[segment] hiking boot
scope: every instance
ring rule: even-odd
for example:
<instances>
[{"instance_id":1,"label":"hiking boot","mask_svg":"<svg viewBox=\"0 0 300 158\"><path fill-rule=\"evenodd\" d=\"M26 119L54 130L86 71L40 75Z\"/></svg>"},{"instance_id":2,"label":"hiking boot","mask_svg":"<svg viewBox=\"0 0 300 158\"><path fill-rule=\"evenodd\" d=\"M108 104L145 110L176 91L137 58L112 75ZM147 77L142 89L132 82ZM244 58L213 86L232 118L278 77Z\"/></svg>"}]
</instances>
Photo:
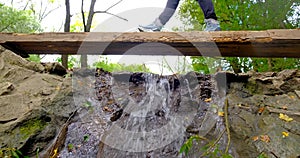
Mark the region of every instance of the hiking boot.
<instances>
[{"instance_id":1,"label":"hiking boot","mask_svg":"<svg viewBox=\"0 0 300 158\"><path fill-rule=\"evenodd\" d=\"M206 19L204 20L206 24L206 29L205 27L204 31L221 31L220 25L218 21L214 19Z\"/></svg>"},{"instance_id":2,"label":"hiking boot","mask_svg":"<svg viewBox=\"0 0 300 158\"><path fill-rule=\"evenodd\" d=\"M163 26L160 21L159 19L156 19L154 22L148 25L144 26L139 25L138 29L142 32L148 32L161 31L161 30Z\"/></svg>"}]
</instances>

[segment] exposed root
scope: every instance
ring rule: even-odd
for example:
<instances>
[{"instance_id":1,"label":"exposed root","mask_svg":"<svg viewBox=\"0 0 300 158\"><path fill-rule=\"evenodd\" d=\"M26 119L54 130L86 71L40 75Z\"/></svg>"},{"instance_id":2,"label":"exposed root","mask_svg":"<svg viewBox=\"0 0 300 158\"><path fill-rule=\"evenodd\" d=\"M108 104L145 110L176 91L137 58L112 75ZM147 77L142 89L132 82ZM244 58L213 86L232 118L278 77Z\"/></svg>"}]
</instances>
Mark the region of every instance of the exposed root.
<instances>
[{"instance_id":1,"label":"exposed root","mask_svg":"<svg viewBox=\"0 0 300 158\"><path fill-rule=\"evenodd\" d=\"M226 98L225 103L224 115L225 119L225 123L227 134L228 139L227 144L225 151L225 154L228 154L229 147L230 145L230 140L231 142L230 137L230 131L229 127L228 114L228 98Z\"/></svg>"}]
</instances>

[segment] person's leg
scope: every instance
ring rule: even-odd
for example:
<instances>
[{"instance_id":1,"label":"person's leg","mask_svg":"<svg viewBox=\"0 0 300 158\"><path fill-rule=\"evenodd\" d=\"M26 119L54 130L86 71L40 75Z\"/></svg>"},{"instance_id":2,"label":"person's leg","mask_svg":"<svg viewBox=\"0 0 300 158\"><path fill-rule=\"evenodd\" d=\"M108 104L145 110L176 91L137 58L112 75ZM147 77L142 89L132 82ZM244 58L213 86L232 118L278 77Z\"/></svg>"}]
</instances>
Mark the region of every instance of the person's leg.
<instances>
[{"instance_id":1,"label":"person's leg","mask_svg":"<svg viewBox=\"0 0 300 158\"><path fill-rule=\"evenodd\" d=\"M173 15L175 11L178 6L179 2L179 0L168 0L166 6L164 10L160 15L158 19L159 19L162 24L165 25Z\"/></svg>"},{"instance_id":2,"label":"person's leg","mask_svg":"<svg viewBox=\"0 0 300 158\"><path fill-rule=\"evenodd\" d=\"M214 10L214 6L212 2L212 0L198 0L198 2L204 14L206 26L207 27L203 30L208 31L219 31L221 30L219 22L217 21L217 17Z\"/></svg>"},{"instance_id":3,"label":"person's leg","mask_svg":"<svg viewBox=\"0 0 300 158\"><path fill-rule=\"evenodd\" d=\"M198 0L198 2L204 14L205 19L213 19L217 20L217 17L214 10L214 6L212 2L212 0Z\"/></svg>"},{"instance_id":4,"label":"person's leg","mask_svg":"<svg viewBox=\"0 0 300 158\"><path fill-rule=\"evenodd\" d=\"M144 26L139 26L139 30L142 31L160 31L162 28L169 20L173 15L175 11L178 6L179 2L179 0L168 0L165 8L158 18L155 19L151 24Z\"/></svg>"}]
</instances>

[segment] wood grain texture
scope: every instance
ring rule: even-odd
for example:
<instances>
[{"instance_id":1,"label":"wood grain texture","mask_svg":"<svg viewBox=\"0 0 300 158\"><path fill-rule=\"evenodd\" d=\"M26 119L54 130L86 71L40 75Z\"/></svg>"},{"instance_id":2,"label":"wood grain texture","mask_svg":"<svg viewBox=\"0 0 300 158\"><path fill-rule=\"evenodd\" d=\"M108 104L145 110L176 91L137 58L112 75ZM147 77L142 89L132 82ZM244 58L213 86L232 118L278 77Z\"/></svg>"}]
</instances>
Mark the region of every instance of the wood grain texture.
<instances>
[{"instance_id":1,"label":"wood grain texture","mask_svg":"<svg viewBox=\"0 0 300 158\"><path fill-rule=\"evenodd\" d=\"M247 31L194 32L128 32L124 33L120 32L101 32L79 33L51 33L29 34L0 33L0 44L5 47L24 57L30 54L91 54L95 55L99 54L108 55L173 55L196 56L212 56L235 57L300 57L300 29L284 30Z\"/></svg>"}]
</instances>

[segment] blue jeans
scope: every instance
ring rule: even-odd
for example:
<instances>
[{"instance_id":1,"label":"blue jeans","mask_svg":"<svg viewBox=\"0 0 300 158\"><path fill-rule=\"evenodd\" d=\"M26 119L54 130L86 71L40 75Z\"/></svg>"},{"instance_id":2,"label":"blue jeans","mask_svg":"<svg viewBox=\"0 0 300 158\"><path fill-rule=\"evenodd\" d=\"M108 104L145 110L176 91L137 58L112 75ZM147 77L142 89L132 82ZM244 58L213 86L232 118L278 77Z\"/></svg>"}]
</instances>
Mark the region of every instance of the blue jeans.
<instances>
[{"instance_id":1,"label":"blue jeans","mask_svg":"<svg viewBox=\"0 0 300 158\"><path fill-rule=\"evenodd\" d=\"M162 24L165 25L169 20L171 18L175 11L178 6L180 0L168 0L167 3L167 4L163 12L160 14L159 19ZM212 1L213 0L197 0L204 14L205 19L209 19L211 18L217 20L216 13L215 15L214 7Z\"/></svg>"}]
</instances>

